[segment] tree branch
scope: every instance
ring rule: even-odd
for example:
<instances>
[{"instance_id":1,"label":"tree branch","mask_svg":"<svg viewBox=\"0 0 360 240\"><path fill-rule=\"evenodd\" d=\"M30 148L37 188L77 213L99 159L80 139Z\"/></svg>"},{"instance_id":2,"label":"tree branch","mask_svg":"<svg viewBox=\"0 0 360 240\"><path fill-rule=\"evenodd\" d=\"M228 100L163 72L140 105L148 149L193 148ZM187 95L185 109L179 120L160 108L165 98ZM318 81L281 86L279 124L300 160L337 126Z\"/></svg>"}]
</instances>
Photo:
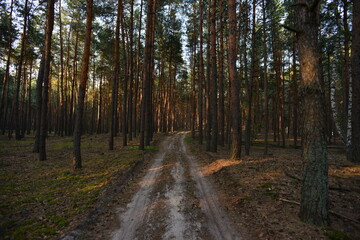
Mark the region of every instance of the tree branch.
<instances>
[{"instance_id":1,"label":"tree branch","mask_svg":"<svg viewBox=\"0 0 360 240\"><path fill-rule=\"evenodd\" d=\"M336 216L341 217L348 220L358 224L360 224L360 222L358 220L350 218L342 214L335 212L331 210L329 210L330 213ZM295 201L285 199L281 198L279 198L279 200L285 202L297 205L300 205L300 203Z\"/></svg>"},{"instance_id":2,"label":"tree branch","mask_svg":"<svg viewBox=\"0 0 360 240\"><path fill-rule=\"evenodd\" d=\"M295 3L294 3L290 6L298 6L307 7L309 10L311 7L308 3L304 2L297 2ZM318 0L314 0L316 1Z\"/></svg>"},{"instance_id":3,"label":"tree branch","mask_svg":"<svg viewBox=\"0 0 360 240\"><path fill-rule=\"evenodd\" d=\"M284 25L281 25L281 26L289 31L296 33L299 33L300 31L290 26L286 25L282 24Z\"/></svg>"}]
</instances>

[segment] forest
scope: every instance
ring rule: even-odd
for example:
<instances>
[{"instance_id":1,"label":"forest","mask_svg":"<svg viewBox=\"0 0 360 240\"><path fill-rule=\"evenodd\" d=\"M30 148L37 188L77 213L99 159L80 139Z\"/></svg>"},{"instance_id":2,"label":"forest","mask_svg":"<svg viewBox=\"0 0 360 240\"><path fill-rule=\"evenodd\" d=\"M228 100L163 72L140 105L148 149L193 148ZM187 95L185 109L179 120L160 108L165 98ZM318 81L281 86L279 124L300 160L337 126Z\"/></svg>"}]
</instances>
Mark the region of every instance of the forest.
<instances>
[{"instance_id":1,"label":"forest","mask_svg":"<svg viewBox=\"0 0 360 240\"><path fill-rule=\"evenodd\" d=\"M106 0L102 1L50 0L0 0L0 239L360 239L360 0Z\"/></svg>"}]
</instances>

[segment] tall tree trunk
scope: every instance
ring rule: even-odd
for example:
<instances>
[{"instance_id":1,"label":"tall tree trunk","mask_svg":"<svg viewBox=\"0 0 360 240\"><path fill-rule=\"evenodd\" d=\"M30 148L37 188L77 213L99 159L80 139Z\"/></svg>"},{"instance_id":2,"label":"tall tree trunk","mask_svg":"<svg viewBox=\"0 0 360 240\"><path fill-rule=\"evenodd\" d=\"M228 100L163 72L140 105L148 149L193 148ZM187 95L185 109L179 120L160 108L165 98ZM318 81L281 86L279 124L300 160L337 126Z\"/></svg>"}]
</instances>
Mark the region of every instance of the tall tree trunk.
<instances>
[{"instance_id":1,"label":"tall tree trunk","mask_svg":"<svg viewBox=\"0 0 360 240\"><path fill-rule=\"evenodd\" d=\"M137 137L137 133L139 129L138 126L138 117L138 109L139 89L139 82L142 75L140 72L141 72L140 56L141 40L142 19L143 5L143 0L141 0L140 3L139 25L138 34L137 51L137 55L136 59L137 63L136 69L137 68L136 74L134 99L135 99L134 103L133 116L133 137Z\"/></svg>"},{"instance_id":2,"label":"tall tree trunk","mask_svg":"<svg viewBox=\"0 0 360 240\"><path fill-rule=\"evenodd\" d=\"M152 65L153 67L152 61L153 53L152 55L153 47L153 43L154 45L152 34L154 33L155 23L155 16L156 0L150 0L148 6L146 37L145 48L143 70L144 68L143 90L142 109L141 126L141 130L140 149L144 150L145 146L150 144L152 119L151 116L152 108L151 110L152 93L151 95L152 72Z\"/></svg>"},{"instance_id":3,"label":"tall tree trunk","mask_svg":"<svg viewBox=\"0 0 360 240\"><path fill-rule=\"evenodd\" d=\"M32 122L31 116L32 116L31 106L32 92L32 82L33 64L33 60L31 60L30 67L29 79L28 92L28 98L27 105L28 103L27 112L27 117L28 121L26 122L26 126L27 134L30 134Z\"/></svg>"},{"instance_id":4,"label":"tall tree trunk","mask_svg":"<svg viewBox=\"0 0 360 240\"><path fill-rule=\"evenodd\" d=\"M60 106L59 129L59 135L63 137L64 135L64 131L65 123L64 119L65 115L65 102L64 97L65 99L64 82L64 52L63 48L64 48L63 34L62 17L61 18L62 9L61 0L59 0L59 27L60 47L60 89L61 87L60 94Z\"/></svg>"},{"instance_id":5,"label":"tall tree trunk","mask_svg":"<svg viewBox=\"0 0 360 240\"><path fill-rule=\"evenodd\" d=\"M352 130L351 137L352 135L351 156L351 161L359 163L360 161L360 101L360 0L354 0L353 11L353 15L352 46L351 52L352 80L352 114L351 118L352 124Z\"/></svg>"},{"instance_id":6,"label":"tall tree trunk","mask_svg":"<svg viewBox=\"0 0 360 240\"><path fill-rule=\"evenodd\" d=\"M219 27L220 33L219 38L220 36L219 53L219 57L218 55L219 63L219 135L220 133L219 140L219 145L223 147L224 146L225 138L225 120L224 107L225 109L224 100L224 48L224 38L223 33L224 29L223 8L223 0L219 1L220 6L219 7L220 14L219 19L220 17L220 23Z\"/></svg>"},{"instance_id":7,"label":"tall tree trunk","mask_svg":"<svg viewBox=\"0 0 360 240\"><path fill-rule=\"evenodd\" d=\"M116 128L117 108L118 104L117 103L118 97L119 79L120 55L120 31L122 4L122 0L118 0L117 17L115 34L114 61L114 70L112 86L112 93L111 97L112 97L110 117L111 121L110 133L109 146L109 150L113 150L114 148L114 140Z\"/></svg>"},{"instance_id":8,"label":"tall tree trunk","mask_svg":"<svg viewBox=\"0 0 360 240\"><path fill-rule=\"evenodd\" d=\"M97 121L97 134L99 134L103 132L102 124L103 122L103 116L102 112L103 106L103 91L102 87L103 83L103 72L101 69L100 75L99 92L99 105ZM104 66L103 65L103 60L102 58L100 67Z\"/></svg>"},{"instance_id":9,"label":"tall tree trunk","mask_svg":"<svg viewBox=\"0 0 360 240\"><path fill-rule=\"evenodd\" d=\"M43 82L42 92L41 115L41 119L39 119L40 123L41 123L40 128L39 151L39 160L42 161L46 160L46 144L48 116L48 106L49 86L49 82L51 67L50 63L51 61L51 52L52 34L54 23L54 6L55 0L49 0L48 2L47 15L47 19L45 36L44 51L44 62L43 77L42 84Z\"/></svg>"},{"instance_id":10,"label":"tall tree trunk","mask_svg":"<svg viewBox=\"0 0 360 240\"><path fill-rule=\"evenodd\" d=\"M85 94L86 94L86 88L88 77L89 64L90 54L91 34L93 13L93 0L87 0L86 15L86 25L85 40L83 57L82 61L81 76L79 91L77 111L75 124L74 137L74 155L73 164L75 169L78 169L82 167L81 154L81 150L80 146L81 142L82 126L83 115Z\"/></svg>"},{"instance_id":11,"label":"tall tree trunk","mask_svg":"<svg viewBox=\"0 0 360 240\"><path fill-rule=\"evenodd\" d=\"M123 112L122 116L123 128L123 146L127 146L128 123L127 118L127 101L128 95L128 75L127 58L125 42L125 28L123 10L123 5L122 0L119 0L121 4L120 13L121 30L123 54L122 53L123 59L123 63L122 63L124 71L124 88L123 93L124 91L123 100Z\"/></svg>"},{"instance_id":12,"label":"tall tree trunk","mask_svg":"<svg viewBox=\"0 0 360 240\"><path fill-rule=\"evenodd\" d=\"M0 123L2 127L2 134L4 134L6 129L7 113L8 94L10 78L10 66L12 50L12 34L8 34L8 42L7 55L6 64L3 83L2 88L1 96L0 111ZM9 22L8 26L10 30L12 26L12 20L13 4L14 0L11 0L10 7Z\"/></svg>"},{"instance_id":13,"label":"tall tree trunk","mask_svg":"<svg viewBox=\"0 0 360 240\"><path fill-rule=\"evenodd\" d=\"M36 86L36 128L36 132L34 145L33 150L34 153L39 153L40 143L40 134L41 122L42 102L42 88L44 77L45 57L45 52L43 52L38 73L37 81Z\"/></svg>"},{"instance_id":14,"label":"tall tree trunk","mask_svg":"<svg viewBox=\"0 0 360 240\"><path fill-rule=\"evenodd\" d=\"M205 89L206 95L206 99L205 103L206 105L205 109L206 119L206 151L211 151L211 136L212 126L211 122L212 122L210 107L211 102L210 101L211 91L210 87L211 83L211 76L210 78L211 72L210 49L210 31L209 31L211 23L210 18L210 11L208 7L207 16L207 25L208 29L207 33L207 37L206 42L207 40L206 53L206 85Z\"/></svg>"},{"instance_id":15,"label":"tall tree trunk","mask_svg":"<svg viewBox=\"0 0 360 240\"><path fill-rule=\"evenodd\" d=\"M77 70L77 59L78 49L79 35L79 31L78 27L76 27L75 32L75 45L73 62L72 67L71 87L70 105L69 114L69 118L68 122L69 124L68 135L69 135L73 134L74 124L74 111L75 91L76 86Z\"/></svg>"},{"instance_id":16,"label":"tall tree trunk","mask_svg":"<svg viewBox=\"0 0 360 240\"><path fill-rule=\"evenodd\" d=\"M91 119L91 134L93 134L95 130L95 118L97 108L96 103L96 90L95 86L96 78L96 61L97 60L93 59L93 68L92 87L93 96L92 97L92 102Z\"/></svg>"},{"instance_id":17,"label":"tall tree trunk","mask_svg":"<svg viewBox=\"0 0 360 240\"><path fill-rule=\"evenodd\" d=\"M245 146L245 155L250 155L251 135L252 115L253 85L254 80L255 76L255 66L256 50L255 39L256 19L255 10L256 4L255 6L255 1L253 1L252 12L252 30L251 39L252 43L251 62L251 73L247 83L247 96L248 112L246 121L246 125Z\"/></svg>"},{"instance_id":18,"label":"tall tree trunk","mask_svg":"<svg viewBox=\"0 0 360 240\"><path fill-rule=\"evenodd\" d=\"M199 14L200 18L199 29L199 42L200 40L199 47L199 97L199 111L198 109L199 115L199 143L203 145L203 104L204 74L203 50L203 1L201 0L199 2Z\"/></svg>"},{"instance_id":19,"label":"tall tree trunk","mask_svg":"<svg viewBox=\"0 0 360 240\"><path fill-rule=\"evenodd\" d=\"M211 108L209 109L211 113L211 131L210 152L217 152L218 130L218 113L217 90L217 75L216 52L216 0L211 0L210 11L210 61L211 67L210 72L211 70L210 81L210 98Z\"/></svg>"},{"instance_id":20,"label":"tall tree trunk","mask_svg":"<svg viewBox=\"0 0 360 240\"><path fill-rule=\"evenodd\" d=\"M134 46L133 48L134 42L133 40L134 36L134 19L133 15L134 9L134 0L131 0L130 5L131 3L130 10L130 28L129 32L130 38L129 45L130 43L129 60L129 69L130 73L129 78L129 88L128 109L128 121L129 125L128 127L129 137L129 141L131 141L133 136L133 125L134 127L133 121L134 97L133 92L134 94L134 58L133 60L134 54Z\"/></svg>"},{"instance_id":21,"label":"tall tree trunk","mask_svg":"<svg viewBox=\"0 0 360 240\"><path fill-rule=\"evenodd\" d=\"M293 129L294 143L294 147L297 148L298 134L298 110L299 106L298 91L297 77L296 60L296 56L295 41L294 39L293 46L293 51L292 68L293 76L292 74L293 86Z\"/></svg>"},{"instance_id":22,"label":"tall tree trunk","mask_svg":"<svg viewBox=\"0 0 360 240\"><path fill-rule=\"evenodd\" d=\"M196 118L196 89L195 85L196 73L196 40L192 48L192 55L193 61L192 59L193 64L192 69L192 79L191 86L192 90L191 97L191 109L192 107L191 116L191 135L193 139L195 138L195 134ZM194 25L195 27L195 24Z\"/></svg>"},{"instance_id":23,"label":"tall tree trunk","mask_svg":"<svg viewBox=\"0 0 360 240\"><path fill-rule=\"evenodd\" d=\"M229 70L229 78L231 89L231 108L230 106L231 114L228 116L231 117L231 146L230 159L241 159L241 111L240 107L239 86L239 82L237 78L236 61L237 55L236 32L236 0L228 0L229 27L228 51L229 63L228 62Z\"/></svg>"},{"instance_id":24,"label":"tall tree trunk","mask_svg":"<svg viewBox=\"0 0 360 240\"><path fill-rule=\"evenodd\" d=\"M23 30L21 40L21 45L20 56L18 66L16 82L16 86L14 100L14 110L13 110L15 114L15 128L16 140L20 140L21 139L20 124L20 115L19 102L19 98L21 82L22 70L23 62L25 51L26 39L27 25L29 9L28 8L28 0L25 1L24 12L24 17Z\"/></svg>"},{"instance_id":25,"label":"tall tree trunk","mask_svg":"<svg viewBox=\"0 0 360 240\"><path fill-rule=\"evenodd\" d=\"M20 131L20 137L23 138L25 137L26 130L27 116L27 106L25 96L26 98L27 88L28 75L27 68L27 60L25 60L25 63L23 67L23 76L21 96L20 106L19 111L21 115L20 116L20 123L19 123L21 128Z\"/></svg>"},{"instance_id":26,"label":"tall tree trunk","mask_svg":"<svg viewBox=\"0 0 360 240\"><path fill-rule=\"evenodd\" d=\"M302 79L301 85L303 96L303 113L303 178L301 194L300 217L303 221L318 225L329 225L328 204L328 175L327 150L325 132L325 115L323 105L325 101L319 75L318 32L319 24L320 4L320 0L307 0L306 2L309 7L299 5L296 10L298 31L297 33L300 62L300 67ZM300 0L296 0L295 3L303 3L304 1Z\"/></svg>"},{"instance_id":27,"label":"tall tree trunk","mask_svg":"<svg viewBox=\"0 0 360 240\"><path fill-rule=\"evenodd\" d=\"M264 127L265 125L264 145L264 155L268 155L268 143L269 123L269 106L268 100L269 102L268 95L268 88L267 67L267 34L266 13L266 9L265 0L262 0L262 4L263 24L263 39L264 69L264 100L265 108L264 106L265 112L265 117L264 121L265 121Z\"/></svg>"}]
</instances>

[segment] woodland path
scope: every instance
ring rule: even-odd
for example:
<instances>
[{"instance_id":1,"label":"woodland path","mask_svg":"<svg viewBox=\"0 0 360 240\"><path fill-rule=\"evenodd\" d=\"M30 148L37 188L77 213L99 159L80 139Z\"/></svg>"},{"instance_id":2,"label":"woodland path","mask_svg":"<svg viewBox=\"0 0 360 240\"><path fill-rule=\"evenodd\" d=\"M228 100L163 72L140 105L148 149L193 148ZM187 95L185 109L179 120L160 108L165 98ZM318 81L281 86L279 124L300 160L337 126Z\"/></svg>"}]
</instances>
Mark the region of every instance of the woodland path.
<instances>
[{"instance_id":1,"label":"woodland path","mask_svg":"<svg viewBox=\"0 0 360 240\"><path fill-rule=\"evenodd\" d=\"M117 228L112 232L110 237L112 240L151 239L242 239L240 234L236 230L230 219L222 208L217 196L216 191L208 180L201 175L200 167L195 158L189 153L185 144L185 133L180 133L166 137L164 141L160 144L159 151L152 159L152 163L138 183L138 188L132 196L126 206L117 210L118 221Z\"/></svg>"}]
</instances>

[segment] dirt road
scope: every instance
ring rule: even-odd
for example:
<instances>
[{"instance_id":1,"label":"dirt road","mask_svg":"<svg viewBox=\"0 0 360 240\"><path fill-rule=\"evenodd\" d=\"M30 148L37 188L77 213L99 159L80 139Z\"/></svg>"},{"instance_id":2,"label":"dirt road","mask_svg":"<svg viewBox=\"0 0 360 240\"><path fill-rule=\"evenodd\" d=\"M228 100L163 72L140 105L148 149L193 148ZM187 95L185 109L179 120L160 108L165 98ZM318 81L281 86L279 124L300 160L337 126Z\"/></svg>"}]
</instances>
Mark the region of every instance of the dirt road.
<instances>
[{"instance_id":1,"label":"dirt road","mask_svg":"<svg viewBox=\"0 0 360 240\"><path fill-rule=\"evenodd\" d=\"M118 209L118 228L111 235L111 239L116 240L150 239L242 239L241 234L237 232L233 224L227 215L218 199L216 192L209 181L201 175L200 168L195 158L189 154L185 144L185 133L180 133L168 137L161 143L159 151L153 159L153 163L139 182L139 186L137 191L125 207Z\"/></svg>"}]
</instances>

